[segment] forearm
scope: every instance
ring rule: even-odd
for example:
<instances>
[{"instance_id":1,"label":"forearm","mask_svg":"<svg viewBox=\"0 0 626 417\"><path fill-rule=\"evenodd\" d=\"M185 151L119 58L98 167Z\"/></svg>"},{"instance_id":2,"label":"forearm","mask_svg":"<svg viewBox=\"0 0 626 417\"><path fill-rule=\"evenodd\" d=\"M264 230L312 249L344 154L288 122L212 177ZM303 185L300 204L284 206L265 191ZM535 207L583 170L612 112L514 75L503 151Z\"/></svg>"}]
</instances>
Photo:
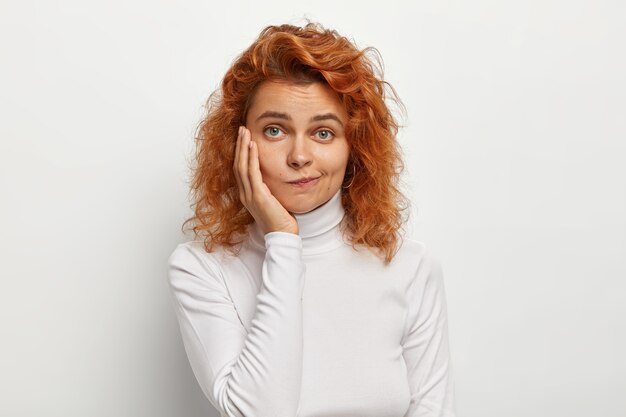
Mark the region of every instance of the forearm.
<instances>
[{"instance_id":1,"label":"forearm","mask_svg":"<svg viewBox=\"0 0 626 417\"><path fill-rule=\"evenodd\" d=\"M256 311L239 358L234 364L229 375L224 375L224 379L218 382L217 400L224 410L230 410L232 415L253 416L294 416L299 402L302 370L302 293L304 285L305 266L301 259L301 243L298 236L280 232L266 234L266 244L267 250L262 272L262 284L257 297Z\"/></svg>"}]
</instances>

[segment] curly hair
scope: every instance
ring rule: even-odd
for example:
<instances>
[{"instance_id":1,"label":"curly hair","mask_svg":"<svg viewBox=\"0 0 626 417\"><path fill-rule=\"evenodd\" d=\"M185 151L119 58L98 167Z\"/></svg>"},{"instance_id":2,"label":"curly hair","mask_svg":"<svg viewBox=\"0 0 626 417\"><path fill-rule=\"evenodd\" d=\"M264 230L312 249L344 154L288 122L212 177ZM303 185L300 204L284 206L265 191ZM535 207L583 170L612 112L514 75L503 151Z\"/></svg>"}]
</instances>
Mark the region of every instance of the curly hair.
<instances>
[{"instance_id":1,"label":"curly hair","mask_svg":"<svg viewBox=\"0 0 626 417\"><path fill-rule=\"evenodd\" d=\"M384 259L385 265L390 262L399 248L401 236L400 231L407 219L403 214L410 204L398 187L400 176L405 167L401 157L401 151L396 139L399 125L386 103L387 98L405 112L404 107L393 87L383 79L383 63L377 48L370 47L360 50L347 38L316 23L309 22L303 27L289 25L267 26L249 48L236 58L222 80L221 87L210 95L206 103L207 113L196 129L196 148L191 185L193 216L183 223L183 230L188 222L192 223L195 237L203 236L205 251L212 252L217 244L235 255L246 236L247 226L255 220L241 202L233 170L237 132L240 125L245 125L247 112L257 87L264 81L286 81L296 83L324 82L337 93L348 114L348 121L345 131L351 149L344 181L349 187L342 187L341 199L346 214L341 227L354 249L361 244Z\"/></svg>"}]
</instances>

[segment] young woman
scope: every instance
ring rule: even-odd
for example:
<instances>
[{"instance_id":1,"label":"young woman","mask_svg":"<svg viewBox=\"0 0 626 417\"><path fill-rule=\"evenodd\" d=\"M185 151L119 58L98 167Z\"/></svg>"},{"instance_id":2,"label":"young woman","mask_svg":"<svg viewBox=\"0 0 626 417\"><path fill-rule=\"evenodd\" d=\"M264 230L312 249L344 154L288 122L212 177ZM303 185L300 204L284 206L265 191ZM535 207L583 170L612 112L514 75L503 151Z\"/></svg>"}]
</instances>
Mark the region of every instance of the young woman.
<instances>
[{"instance_id":1,"label":"young woman","mask_svg":"<svg viewBox=\"0 0 626 417\"><path fill-rule=\"evenodd\" d=\"M422 243L400 235L407 203L397 187L403 164L396 137L398 125L385 102L386 95L401 105L391 86L382 80L382 71L368 55L374 48L358 49L345 37L311 22L303 27L287 25L266 27L255 42L237 58L223 79L221 90L211 95L207 117L200 123L192 186L195 214L190 220L197 240L178 245L169 258L169 282L186 352L194 373L205 395L222 416L268 417L347 416L403 417L454 416L454 391L449 353L446 302L441 266Z\"/></svg>"}]
</instances>

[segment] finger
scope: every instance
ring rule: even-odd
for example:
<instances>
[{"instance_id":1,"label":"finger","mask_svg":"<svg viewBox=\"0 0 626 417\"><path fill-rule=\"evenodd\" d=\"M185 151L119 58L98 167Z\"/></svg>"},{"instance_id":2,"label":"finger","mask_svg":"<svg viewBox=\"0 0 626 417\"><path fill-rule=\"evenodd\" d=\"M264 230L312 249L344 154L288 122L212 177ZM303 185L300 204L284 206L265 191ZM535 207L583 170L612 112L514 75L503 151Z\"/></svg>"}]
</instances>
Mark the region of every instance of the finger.
<instances>
[{"instance_id":1,"label":"finger","mask_svg":"<svg viewBox=\"0 0 626 417\"><path fill-rule=\"evenodd\" d=\"M249 165L249 174L251 186L253 193L257 193L261 194L263 189L263 184L262 175L260 171L260 166L258 154L258 147L256 142L250 141L252 146L250 150Z\"/></svg>"},{"instance_id":2,"label":"finger","mask_svg":"<svg viewBox=\"0 0 626 417\"><path fill-rule=\"evenodd\" d=\"M236 139L234 155L233 167L233 171L237 174L237 170L236 169L238 160L240 145L241 131L241 127L239 127L238 134Z\"/></svg>"},{"instance_id":3,"label":"finger","mask_svg":"<svg viewBox=\"0 0 626 417\"><path fill-rule=\"evenodd\" d=\"M240 125L239 129L238 134L236 141L235 153L234 157L233 168L234 175L241 195L243 191L243 185L240 176L238 166L240 158L241 139L242 135L241 136L242 129Z\"/></svg>"},{"instance_id":4,"label":"finger","mask_svg":"<svg viewBox=\"0 0 626 417\"><path fill-rule=\"evenodd\" d=\"M249 135L249 131L244 127L242 127L242 136L241 140L239 157L238 166L240 178L244 191L247 203L252 201L252 192L250 184L250 180L248 176L248 169L249 147L248 145L250 140Z\"/></svg>"}]
</instances>

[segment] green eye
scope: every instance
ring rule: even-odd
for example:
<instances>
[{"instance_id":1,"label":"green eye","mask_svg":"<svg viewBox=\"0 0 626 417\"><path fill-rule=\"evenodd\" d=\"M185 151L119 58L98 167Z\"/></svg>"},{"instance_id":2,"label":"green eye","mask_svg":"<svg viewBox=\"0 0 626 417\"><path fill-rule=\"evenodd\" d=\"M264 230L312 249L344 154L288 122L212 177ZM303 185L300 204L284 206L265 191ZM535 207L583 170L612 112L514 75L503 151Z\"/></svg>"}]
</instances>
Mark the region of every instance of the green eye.
<instances>
[{"instance_id":1,"label":"green eye","mask_svg":"<svg viewBox=\"0 0 626 417\"><path fill-rule=\"evenodd\" d=\"M332 137L332 133L328 130L321 130L317 132L319 138L322 139L328 139Z\"/></svg>"},{"instance_id":2,"label":"green eye","mask_svg":"<svg viewBox=\"0 0 626 417\"><path fill-rule=\"evenodd\" d=\"M267 136L274 137L275 137L279 135L281 131L281 129L277 127L269 127L265 129L265 133L269 135Z\"/></svg>"}]
</instances>

